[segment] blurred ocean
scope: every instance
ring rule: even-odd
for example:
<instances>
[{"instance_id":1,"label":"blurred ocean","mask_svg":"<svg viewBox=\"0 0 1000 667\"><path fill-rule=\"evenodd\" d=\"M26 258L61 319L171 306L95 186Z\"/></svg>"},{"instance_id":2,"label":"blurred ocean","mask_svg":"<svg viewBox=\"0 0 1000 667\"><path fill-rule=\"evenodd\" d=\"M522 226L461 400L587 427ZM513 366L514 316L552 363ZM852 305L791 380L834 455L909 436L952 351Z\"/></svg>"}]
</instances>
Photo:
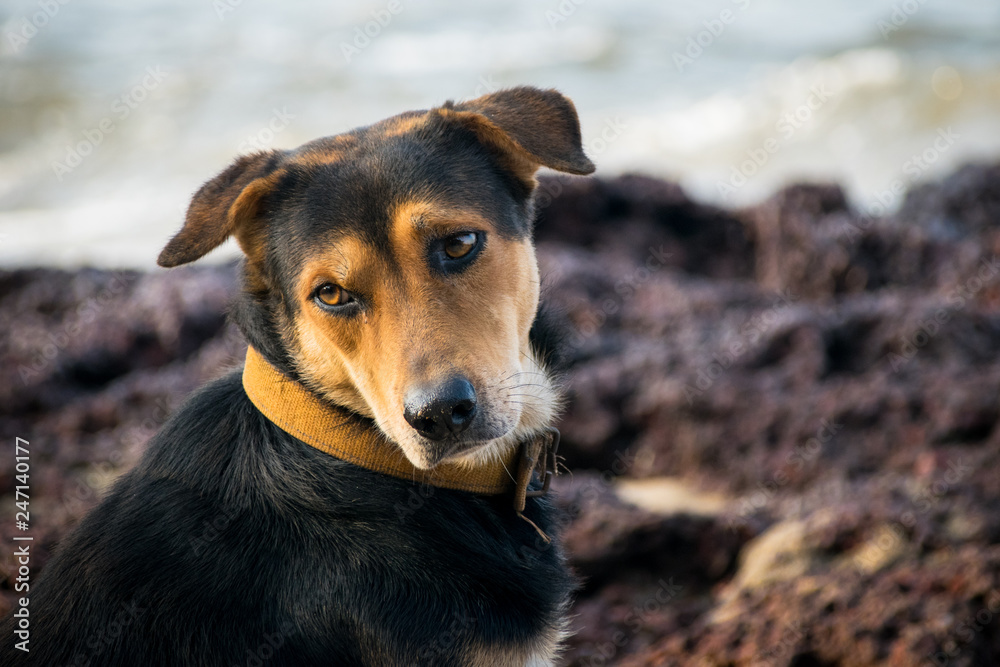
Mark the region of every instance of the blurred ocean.
<instances>
[{"instance_id":1,"label":"blurred ocean","mask_svg":"<svg viewBox=\"0 0 1000 667\"><path fill-rule=\"evenodd\" d=\"M9 0L0 7L0 266L31 265L151 267L163 242L179 228L188 199L197 187L242 152L266 146L284 148L398 113L521 83L559 88L577 102L589 153L604 176L635 170L678 179L696 198L733 205L753 203L791 179L839 180L859 207L897 206L892 188L940 175L965 161L1000 157L1000 3L972 0L853 0L815 4L785 0L614 0L511 0L478 2L396 0L344 3L201 0L197 2L81 0ZM236 253L231 245L210 257L221 262Z\"/></svg>"}]
</instances>

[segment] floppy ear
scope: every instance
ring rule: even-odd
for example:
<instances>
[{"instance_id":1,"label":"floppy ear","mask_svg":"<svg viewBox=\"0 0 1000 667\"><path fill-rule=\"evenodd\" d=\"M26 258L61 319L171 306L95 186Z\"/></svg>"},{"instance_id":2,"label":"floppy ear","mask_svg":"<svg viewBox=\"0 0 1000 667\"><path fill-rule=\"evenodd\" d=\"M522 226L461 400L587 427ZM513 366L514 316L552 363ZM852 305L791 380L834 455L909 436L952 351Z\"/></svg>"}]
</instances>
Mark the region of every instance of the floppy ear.
<instances>
[{"instance_id":1,"label":"floppy ear","mask_svg":"<svg viewBox=\"0 0 1000 667\"><path fill-rule=\"evenodd\" d=\"M445 117L459 122L474 132L481 142L498 152L505 166L526 182L530 188L534 185L533 175L540 165L560 171L581 175L592 173L596 168L583 152L578 115L572 102L555 90L542 90L531 87L517 87L500 91L458 104L447 103L439 111Z\"/></svg>"},{"instance_id":2,"label":"floppy ear","mask_svg":"<svg viewBox=\"0 0 1000 667\"><path fill-rule=\"evenodd\" d=\"M184 226L168 243L160 253L157 262L162 267L172 267L191 262L200 258L221 244L231 235L235 235L244 253L253 259L262 247L259 226L254 224L258 216L262 197L272 189L280 172L276 171L283 155L277 151L268 151L242 156L223 172L203 185L194 196L187 212Z\"/></svg>"}]
</instances>

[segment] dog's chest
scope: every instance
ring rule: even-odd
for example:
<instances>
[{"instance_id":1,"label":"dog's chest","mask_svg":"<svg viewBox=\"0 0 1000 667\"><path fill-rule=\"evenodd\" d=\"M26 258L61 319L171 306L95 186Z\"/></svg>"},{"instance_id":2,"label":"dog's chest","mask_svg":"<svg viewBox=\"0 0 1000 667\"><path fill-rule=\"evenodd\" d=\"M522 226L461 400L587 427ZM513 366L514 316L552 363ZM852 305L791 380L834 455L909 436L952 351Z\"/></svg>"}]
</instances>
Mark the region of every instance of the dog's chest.
<instances>
[{"instance_id":1,"label":"dog's chest","mask_svg":"<svg viewBox=\"0 0 1000 667\"><path fill-rule=\"evenodd\" d=\"M565 630L565 613L572 584L556 539L546 543L534 528L501 503L435 488L420 504L409 502L409 485L392 483L378 492L362 493L338 511L345 519L326 529L322 540L308 550L323 555L310 566L301 561L289 572L301 593L310 598L309 608L333 620L346 617L362 619L369 641L384 648L386 655L413 656L413 664L448 664L521 667L552 665ZM528 512L535 523L554 534L551 510L545 501L534 501Z\"/></svg>"}]
</instances>

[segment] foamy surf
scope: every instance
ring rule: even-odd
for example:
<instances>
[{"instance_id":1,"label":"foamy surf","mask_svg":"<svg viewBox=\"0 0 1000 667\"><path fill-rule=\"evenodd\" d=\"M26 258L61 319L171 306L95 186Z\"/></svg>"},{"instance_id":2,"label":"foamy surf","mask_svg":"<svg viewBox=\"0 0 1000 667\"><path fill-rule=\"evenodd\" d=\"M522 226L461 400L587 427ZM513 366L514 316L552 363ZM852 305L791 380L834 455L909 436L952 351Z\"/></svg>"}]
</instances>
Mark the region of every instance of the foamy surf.
<instances>
[{"instance_id":1,"label":"foamy surf","mask_svg":"<svg viewBox=\"0 0 1000 667\"><path fill-rule=\"evenodd\" d=\"M870 210L892 210L905 189L967 161L1000 155L1000 8L969 0L943 4L913 0L854 1L825 9L784 0L713 0L695 4L566 0L483 2L472 12L457 2L370 1L344 8L291 0L278 11L231 0L193 6L140 2L124 13L114 2L64 3L42 21L36 1L8 3L0 15L0 265L26 265L151 267L162 243L179 227L190 193L240 153L267 147L288 148L396 113L521 83L560 88L576 101L588 151L604 177L637 170L677 180L697 198L733 207L754 203L792 180L822 180L842 183L855 205ZM225 262L236 254L230 246L209 259Z\"/></svg>"}]
</instances>

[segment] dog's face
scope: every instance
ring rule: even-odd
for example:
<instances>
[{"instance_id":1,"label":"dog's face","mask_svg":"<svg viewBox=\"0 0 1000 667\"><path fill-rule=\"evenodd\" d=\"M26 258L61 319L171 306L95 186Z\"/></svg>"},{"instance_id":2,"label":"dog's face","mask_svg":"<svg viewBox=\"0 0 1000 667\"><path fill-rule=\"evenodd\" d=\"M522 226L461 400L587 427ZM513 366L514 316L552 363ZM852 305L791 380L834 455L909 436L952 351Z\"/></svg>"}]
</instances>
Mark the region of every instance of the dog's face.
<instances>
[{"instance_id":1,"label":"dog's face","mask_svg":"<svg viewBox=\"0 0 1000 667\"><path fill-rule=\"evenodd\" d=\"M265 153L244 157L196 193L184 227L162 252L159 263L168 267L197 259L233 234L246 254L245 282L258 324L246 333L267 357L281 356L304 384L333 402L370 417L416 467L425 469L447 460L474 462L502 451L552 420L557 395L528 338L538 308L539 278L530 232L535 171L541 164L577 174L594 170L582 151L577 118L571 103L556 92L522 88L497 93L463 104L404 114L350 133L311 142L294 151Z\"/></svg>"}]
</instances>

